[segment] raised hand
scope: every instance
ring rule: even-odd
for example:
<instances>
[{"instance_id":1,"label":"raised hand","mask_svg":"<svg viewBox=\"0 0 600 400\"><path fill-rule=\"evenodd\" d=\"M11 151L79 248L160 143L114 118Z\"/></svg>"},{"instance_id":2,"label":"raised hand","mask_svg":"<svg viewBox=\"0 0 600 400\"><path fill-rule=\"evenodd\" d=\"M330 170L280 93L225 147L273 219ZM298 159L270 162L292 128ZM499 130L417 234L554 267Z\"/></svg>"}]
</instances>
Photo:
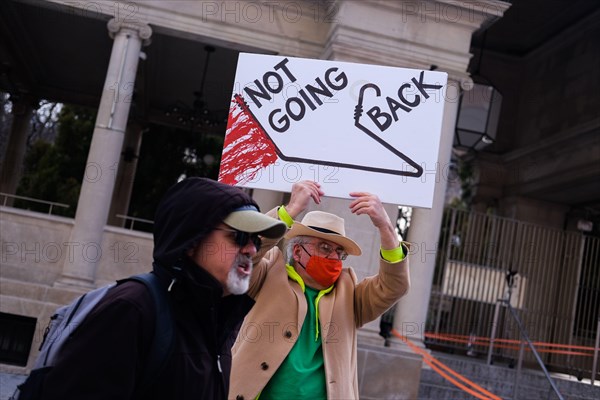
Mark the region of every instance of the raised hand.
<instances>
[{"instance_id":1,"label":"raised hand","mask_svg":"<svg viewBox=\"0 0 600 400\"><path fill-rule=\"evenodd\" d=\"M368 215L370 218L374 226L379 229L381 240L381 246L385 249L392 249L399 246L399 240L395 228L383 206L379 197L373 194L365 192L352 192L348 194L356 199L351 202L349 207L352 213L356 215Z\"/></svg>"},{"instance_id":2,"label":"raised hand","mask_svg":"<svg viewBox=\"0 0 600 400\"><path fill-rule=\"evenodd\" d=\"M320 188L320 184L313 181L305 180L293 184L289 203L285 207L285 208L290 216L295 219L300 213L306 209L311 199L318 205L321 201L321 197L325 194Z\"/></svg>"}]
</instances>

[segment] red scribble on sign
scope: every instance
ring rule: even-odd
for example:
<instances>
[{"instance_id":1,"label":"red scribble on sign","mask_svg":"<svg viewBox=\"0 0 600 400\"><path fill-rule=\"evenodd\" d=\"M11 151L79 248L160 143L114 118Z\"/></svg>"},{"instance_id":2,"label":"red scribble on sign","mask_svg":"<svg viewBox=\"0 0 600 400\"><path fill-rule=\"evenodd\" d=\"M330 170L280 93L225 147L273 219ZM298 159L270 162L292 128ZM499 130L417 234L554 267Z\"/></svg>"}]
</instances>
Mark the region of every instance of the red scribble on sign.
<instances>
[{"instance_id":1,"label":"red scribble on sign","mask_svg":"<svg viewBox=\"0 0 600 400\"><path fill-rule=\"evenodd\" d=\"M228 124L224 144L219 175L219 181L232 185L239 183L243 184L253 179L260 170L276 162L278 158L275 147L262 128L246 108L243 98L237 94L232 101L229 112Z\"/></svg>"}]
</instances>

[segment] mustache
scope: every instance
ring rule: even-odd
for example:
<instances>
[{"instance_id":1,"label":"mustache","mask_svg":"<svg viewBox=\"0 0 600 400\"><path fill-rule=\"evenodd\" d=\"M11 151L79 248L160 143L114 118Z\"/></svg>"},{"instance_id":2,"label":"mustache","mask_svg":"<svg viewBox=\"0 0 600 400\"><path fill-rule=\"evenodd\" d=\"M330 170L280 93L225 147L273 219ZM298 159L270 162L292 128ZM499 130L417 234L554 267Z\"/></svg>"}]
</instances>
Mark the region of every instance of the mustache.
<instances>
[{"instance_id":1,"label":"mustache","mask_svg":"<svg viewBox=\"0 0 600 400\"><path fill-rule=\"evenodd\" d=\"M245 255L240 253L236 257L234 261L234 265L231 267L233 268L237 267L239 265L243 265L249 268L253 268L253 263L251 257Z\"/></svg>"}]
</instances>

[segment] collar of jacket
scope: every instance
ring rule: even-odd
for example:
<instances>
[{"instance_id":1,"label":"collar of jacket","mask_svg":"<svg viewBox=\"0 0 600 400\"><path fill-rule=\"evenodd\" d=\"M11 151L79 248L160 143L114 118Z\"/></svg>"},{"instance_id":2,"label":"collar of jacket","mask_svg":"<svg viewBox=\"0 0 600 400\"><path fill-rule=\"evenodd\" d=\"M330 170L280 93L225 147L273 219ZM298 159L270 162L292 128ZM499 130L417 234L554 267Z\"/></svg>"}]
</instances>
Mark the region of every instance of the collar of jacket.
<instances>
[{"instance_id":1,"label":"collar of jacket","mask_svg":"<svg viewBox=\"0 0 600 400\"><path fill-rule=\"evenodd\" d=\"M223 296L223 289L221 284L211 275L188 258L184 257L174 266L166 267L155 261L154 266L154 271L166 284L173 300L182 303L193 303L192 309L199 317L205 317L206 310L212 307L216 307L225 313L222 323L224 328L231 328L241 321L254 305L255 301L247 294Z\"/></svg>"},{"instance_id":2,"label":"collar of jacket","mask_svg":"<svg viewBox=\"0 0 600 400\"><path fill-rule=\"evenodd\" d=\"M315 314L316 322L315 327L316 325L315 341L317 341L319 336L319 310L318 305L321 298L326 294L330 293L334 289L335 283L326 289L320 290L315 300L315 310L316 310ZM299 284L302 289L303 293L305 293L305 284L301 276L297 272L293 266L286 264L286 270L289 278L295 281Z\"/></svg>"},{"instance_id":3,"label":"collar of jacket","mask_svg":"<svg viewBox=\"0 0 600 400\"><path fill-rule=\"evenodd\" d=\"M197 265L187 257L185 256L173 265L168 267L154 261L153 270L162 279L169 281L168 288L170 292L176 293L180 291L182 287L199 286L211 293L212 296L222 297L223 291L222 285L210 274L202 268Z\"/></svg>"},{"instance_id":4,"label":"collar of jacket","mask_svg":"<svg viewBox=\"0 0 600 400\"><path fill-rule=\"evenodd\" d=\"M156 262L154 264L154 271L164 280L168 283L168 288L175 300L180 300L190 299L204 303L219 304L223 298L223 288L220 282L215 279L212 275L184 255L174 266L166 267ZM229 296L238 299L246 298L251 301L248 310L255 302L248 296L244 293L243 295Z\"/></svg>"}]
</instances>

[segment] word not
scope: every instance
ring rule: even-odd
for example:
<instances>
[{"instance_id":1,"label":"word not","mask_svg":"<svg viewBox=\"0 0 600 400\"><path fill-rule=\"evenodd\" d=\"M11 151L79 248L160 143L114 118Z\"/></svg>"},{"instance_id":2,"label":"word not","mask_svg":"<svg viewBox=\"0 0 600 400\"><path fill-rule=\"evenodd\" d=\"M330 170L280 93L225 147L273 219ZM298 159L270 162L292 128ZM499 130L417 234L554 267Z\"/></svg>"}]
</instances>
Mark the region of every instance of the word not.
<instances>
[{"instance_id":1,"label":"word not","mask_svg":"<svg viewBox=\"0 0 600 400\"><path fill-rule=\"evenodd\" d=\"M401 110L407 113L421 104L421 98L419 94L415 95L412 101L405 96L405 91L412 90L413 85L424 98L428 99L430 96L425 89L433 89L437 90L442 88L442 85L423 83L424 71L421 71L418 82L414 77L411 80L412 83L405 83L400 86L397 92L398 100L386 95L386 100L390 113L382 111L379 106L372 106L366 113L379 130L382 132L389 128L392 123L392 117L394 122L399 121L398 110ZM374 88L377 93L378 98L381 91L377 85L370 83L362 87L364 88L368 86Z\"/></svg>"},{"instance_id":2,"label":"word not","mask_svg":"<svg viewBox=\"0 0 600 400\"><path fill-rule=\"evenodd\" d=\"M285 113L281 108L277 108L270 112L268 119L270 127L277 132L282 133L288 130L291 124L290 118L295 121L301 121L307 113L307 106L313 111L324 104L320 96L330 98L334 97L334 92L344 89L348 83L348 78L344 72L338 72L340 68L332 67L326 70L323 77L325 82L319 76L315 80L315 84L307 84L298 91L298 96L288 97L285 103ZM274 70L265 72L261 80L255 79L254 84L257 88L245 87L244 91L258 108L262 108L263 104L260 99L271 101L274 94L279 94L283 89L285 85L284 79L278 71L282 72L290 83L295 83L297 79L287 66L290 59L286 58L273 67ZM332 77L334 73L338 74Z\"/></svg>"}]
</instances>

